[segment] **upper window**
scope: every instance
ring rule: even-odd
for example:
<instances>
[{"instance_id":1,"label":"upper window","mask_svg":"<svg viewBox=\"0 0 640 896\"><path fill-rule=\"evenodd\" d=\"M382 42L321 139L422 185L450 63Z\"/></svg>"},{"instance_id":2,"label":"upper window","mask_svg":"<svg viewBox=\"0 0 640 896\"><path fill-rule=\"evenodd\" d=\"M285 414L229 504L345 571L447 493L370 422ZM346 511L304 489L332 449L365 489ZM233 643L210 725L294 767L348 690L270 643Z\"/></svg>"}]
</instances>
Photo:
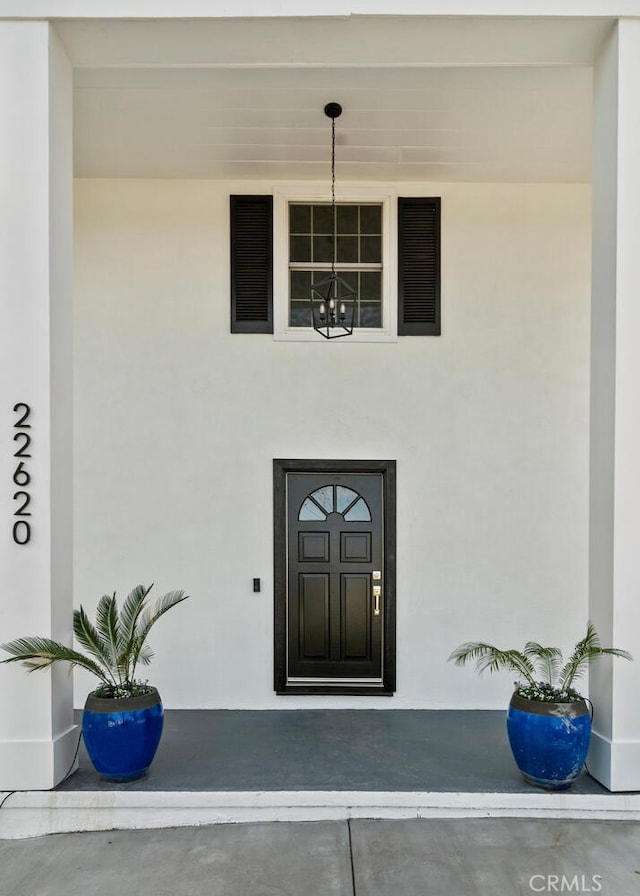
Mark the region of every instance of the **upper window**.
<instances>
[{"instance_id":1,"label":"upper window","mask_svg":"<svg viewBox=\"0 0 640 896\"><path fill-rule=\"evenodd\" d=\"M440 198L398 197L396 203L364 187L335 207L335 221L331 204L323 199L310 200L307 194L231 195L231 265L231 331L241 333L274 333L277 339L313 340L318 337L311 327L310 293L312 283L324 279L331 270L335 251L336 272L358 295L353 337L338 342L395 340L397 336L440 336Z\"/></svg>"},{"instance_id":2,"label":"upper window","mask_svg":"<svg viewBox=\"0 0 640 896\"><path fill-rule=\"evenodd\" d=\"M334 210L330 204L295 203L289 204L289 327L311 327L310 299L312 283L323 278L330 271L335 257L335 271L357 295L354 326L358 328L382 328L382 205L378 203L338 204Z\"/></svg>"}]
</instances>

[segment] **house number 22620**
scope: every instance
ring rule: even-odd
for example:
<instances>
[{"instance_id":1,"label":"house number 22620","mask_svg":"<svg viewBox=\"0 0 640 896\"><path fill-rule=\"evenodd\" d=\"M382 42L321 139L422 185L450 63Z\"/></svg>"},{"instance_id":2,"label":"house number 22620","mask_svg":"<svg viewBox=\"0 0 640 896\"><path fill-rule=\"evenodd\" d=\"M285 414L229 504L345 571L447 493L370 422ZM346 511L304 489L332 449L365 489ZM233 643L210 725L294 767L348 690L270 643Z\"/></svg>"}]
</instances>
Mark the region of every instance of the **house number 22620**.
<instances>
[{"instance_id":1,"label":"house number 22620","mask_svg":"<svg viewBox=\"0 0 640 896\"><path fill-rule=\"evenodd\" d=\"M31 482L31 475L29 469L29 461L32 456L30 452L31 442L31 435L27 430L31 430L31 425L28 421L31 414L31 407L22 401L14 405L13 410L16 414L16 419L13 426L14 431L13 440L17 445L13 455L16 465L12 475L13 484L19 488L13 495L15 506L13 515L15 519L13 526L13 539L16 544L23 545L29 543L31 536L30 509L31 495L28 489Z\"/></svg>"}]
</instances>

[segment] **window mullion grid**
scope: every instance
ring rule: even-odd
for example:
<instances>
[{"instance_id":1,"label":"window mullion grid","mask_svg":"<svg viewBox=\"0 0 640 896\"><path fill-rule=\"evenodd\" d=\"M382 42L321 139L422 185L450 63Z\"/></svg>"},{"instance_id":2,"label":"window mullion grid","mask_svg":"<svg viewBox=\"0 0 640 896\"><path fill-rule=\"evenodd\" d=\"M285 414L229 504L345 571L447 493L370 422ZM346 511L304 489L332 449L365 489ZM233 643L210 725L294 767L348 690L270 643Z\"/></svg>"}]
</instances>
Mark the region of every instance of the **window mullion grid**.
<instances>
[{"instance_id":1,"label":"window mullion grid","mask_svg":"<svg viewBox=\"0 0 640 896\"><path fill-rule=\"evenodd\" d=\"M357 203L357 214L355 230L357 261L349 262L338 262L338 202L332 209L333 215L332 238L332 257L330 261L314 261L316 245L316 209L315 204L311 204L310 211L310 261L289 261L289 272L301 271L308 272L313 276L317 273L323 272L340 271L357 275L356 303L357 327L361 326L360 320L362 291L361 274L368 273L382 273L384 269L384 259L377 262L362 262L362 233L363 223L362 218L363 210L361 205ZM384 315L383 302L381 302L380 311L381 319Z\"/></svg>"}]
</instances>

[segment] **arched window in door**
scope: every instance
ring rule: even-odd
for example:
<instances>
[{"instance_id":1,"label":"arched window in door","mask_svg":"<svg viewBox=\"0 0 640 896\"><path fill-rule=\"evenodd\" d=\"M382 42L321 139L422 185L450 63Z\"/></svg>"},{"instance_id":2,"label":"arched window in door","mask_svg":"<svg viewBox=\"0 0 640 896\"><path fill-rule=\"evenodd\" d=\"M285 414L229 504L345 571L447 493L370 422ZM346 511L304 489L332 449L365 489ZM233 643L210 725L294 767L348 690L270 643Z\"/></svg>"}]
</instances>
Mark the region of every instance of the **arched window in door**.
<instances>
[{"instance_id":1,"label":"arched window in door","mask_svg":"<svg viewBox=\"0 0 640 896\"><path fill-rule=\"evenodd\" d=\"M338 513L348 522L371 522L371 513L368 505L364 498L352 489L342 485L329 484L317 489L307 496L301 504L298 516L298 521L325 521L330 513Z\"/></svg>"}]
</instances>

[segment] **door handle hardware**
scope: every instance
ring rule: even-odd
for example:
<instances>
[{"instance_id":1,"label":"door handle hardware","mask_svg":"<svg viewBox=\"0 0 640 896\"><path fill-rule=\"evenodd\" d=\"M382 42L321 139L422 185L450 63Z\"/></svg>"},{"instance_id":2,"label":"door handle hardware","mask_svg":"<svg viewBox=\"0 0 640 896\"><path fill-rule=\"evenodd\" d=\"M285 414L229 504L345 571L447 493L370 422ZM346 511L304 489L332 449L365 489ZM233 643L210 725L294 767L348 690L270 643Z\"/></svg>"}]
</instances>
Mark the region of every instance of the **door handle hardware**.
<instances>
[{"instance_id":1,"label":"door handle hardware","mask_svg":"<svg viewBox=\"0 0 640 896\"><path fill-rule=\"evenodd\" d=\"M380 616L380 606L381 586L376 585L373 586L374 608L374 616Z\"/></svg>"}]
</instances>

